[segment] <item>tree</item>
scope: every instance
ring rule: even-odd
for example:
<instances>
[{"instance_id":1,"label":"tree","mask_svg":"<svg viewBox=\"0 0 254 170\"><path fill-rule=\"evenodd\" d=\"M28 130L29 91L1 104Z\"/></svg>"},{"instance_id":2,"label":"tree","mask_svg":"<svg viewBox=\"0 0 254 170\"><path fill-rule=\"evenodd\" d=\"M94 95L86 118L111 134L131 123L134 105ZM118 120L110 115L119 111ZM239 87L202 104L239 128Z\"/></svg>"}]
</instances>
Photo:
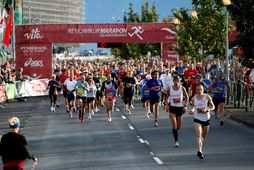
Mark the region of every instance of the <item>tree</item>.
<instances>
[{"instance_id":1,"label":"tree","mask_svg":"<svg viewBox=\"0 0 254 170\"><path fill-rule=\"evenodd\" d=\"M126 59L135 58L139 58L142 56L146 55L149 50L153 56L160 54L160 44L156 44L148 43L145 44L141 43L126 43L124 44L123 44L121 49L111 49L111 53L116 56ZM133 3L129 3L129 10L126 14L125 12L123 20L126 23L147 23L151 22L156 23L158 22L158 15L156 11L156 7L155 3L153 3L151 9L149 9L149 2L144 2L141 8L141 16L138 15L133 9Z\"/></svg>"},{"instance_id":2,"label":"tree","mask_svg":"<svg viewBox=\"0 0 254 170\"><path fill-rule=\"evenodd\" d=\"M178 46L177 50L180 55L185 55L201 60L205 59L208 55L212 54L216 58L225 58L225 44L226 30L225 32L226 24L226 15L224 10L223 5L221 0L193 0L192 2L194 10L198 13L197 17L193 17L191 14L191 10L184 8L179 9L175 9L172 11L175 18L179 19L180 23L179 27L177 31L177 38Z\"/></svg>"},{"instance_id":3,"label":"tree","mask_svg":"<svg viewBox=\"0 0 254 170\"><path fill-rule=\"evenodd\" d=\"M232 2L228 9L229 9L230 12L233 18L237 23L237 29L240 33L240 34L235 45L237 45L242 48L244 52L244 56L242 60L242 63L246 66L254 68L254 1L252 0L232 0Z\"/></svg>"}]
</instances>

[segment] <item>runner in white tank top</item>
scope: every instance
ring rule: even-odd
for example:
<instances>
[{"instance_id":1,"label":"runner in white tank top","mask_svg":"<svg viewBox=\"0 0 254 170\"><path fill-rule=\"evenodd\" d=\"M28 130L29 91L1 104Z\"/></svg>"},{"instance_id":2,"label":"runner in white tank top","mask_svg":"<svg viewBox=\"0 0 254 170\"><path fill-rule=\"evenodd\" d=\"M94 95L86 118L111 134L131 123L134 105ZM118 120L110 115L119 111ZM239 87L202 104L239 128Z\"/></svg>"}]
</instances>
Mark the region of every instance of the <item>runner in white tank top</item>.
<instances>
[{"instance_id":1,"label":"runner in white tank top","mask_svg":"<svg viewBox=\"0 0 254 170\"><path fill-rule=\"evenodd\" d=\"M173 86L169 87L168 91L167 92L167 98L170 97L169 110L169 116L172 126L172 133L174 137L175 143L175 147L179 147L180 145L178 139L178 131L180 130L182 123L182 116L187 109L187 106L189 99L188 95L185 88L181 85L179 76L174 76L173 79ZM169 106L165 107L168 108L168 107ZM184 97L184 101L183 99Z\"/></svg>"},{"instance_id":2,"label":"runner in white tank top","mask_svg":"<svg viewBox=\"0 0 254 170\"><path fill-rule=\"evenodd\" d=\"M208 110L208 100L206 95L203 95L203 99L202 97L201 100L196 98L198 97L196 95L194 96L194 100L195 108L196 108L194 112L194 119L197 119L201 121L205 122L209 120L210 120L210 112Z\"/></svg>"},{"instance_id":3,"label":"runner in white tank top","mask_svg":"<svg viewBox=\"0 0 254 170\"><path fill-rule=\"evenodd\" d=\"M203 84L198 84L196 87L196 95L192 98L192 102L193 104L189 114L193 115L194 113L194 124L196 136L196 140L197 150L198 148L197 156L201 159L205 158L204 157L202 150L203 144L203 140L207 137L209 129L210 117L210 111L214 110L215 107L210 96L209 95L204 93L204 88Z\"/></svg>"}]
</instances>

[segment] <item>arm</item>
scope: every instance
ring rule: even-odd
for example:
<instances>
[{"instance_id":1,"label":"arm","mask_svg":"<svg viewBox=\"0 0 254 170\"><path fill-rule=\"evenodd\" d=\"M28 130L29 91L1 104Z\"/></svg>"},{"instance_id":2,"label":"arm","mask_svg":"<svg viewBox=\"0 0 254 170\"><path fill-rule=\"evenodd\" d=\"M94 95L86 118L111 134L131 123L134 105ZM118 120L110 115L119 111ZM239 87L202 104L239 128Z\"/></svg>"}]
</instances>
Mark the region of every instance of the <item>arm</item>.
<instances>
[{"instance_id":1,"label":"arm","mask_svg":"<svg viewBox=\"0 0 254 170\"><path fill-rule=\"evenodd\" d=\"M192 106L190 110L189 114L192 115L194 114L195 108L194 97L192 97L191 101L192 99Z\"/></svg>"},{"instance_id":2,"label":"arm","mask_svg":"<svg viewBox=\"0 0 254 170\"><path fill-rule=\"evenodd\" d=\"M215 108L214 104L210 95L207 95L208 104L209 104L208 110L209 112L214 110Z\"/></svg>"},{"instance_id":3,"label":"arm","mask_svg":"<svg viewBox=\"0 0 254 170\"><path fill-rule=\"evenodd\" d=\"M183 94L185 98L185 102L184 107L186 107L186 109L188 104L189 98L188 94L185 88L183 87L182 86L183 92Z\"/></svg>"}]
</instances>

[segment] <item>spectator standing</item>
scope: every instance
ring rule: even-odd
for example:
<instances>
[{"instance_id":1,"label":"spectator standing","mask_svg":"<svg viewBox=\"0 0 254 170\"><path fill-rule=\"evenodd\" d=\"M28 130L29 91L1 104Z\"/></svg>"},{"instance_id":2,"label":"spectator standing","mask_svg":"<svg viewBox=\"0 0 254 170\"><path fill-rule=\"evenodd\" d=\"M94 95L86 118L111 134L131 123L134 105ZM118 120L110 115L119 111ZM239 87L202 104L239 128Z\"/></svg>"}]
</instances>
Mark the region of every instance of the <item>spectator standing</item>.
<instances>
[{"instance_id":1,"label":"spectator standing","mask_svg":"<svg viewBox=\"0 0 254 170\"><path fill-rule=\"evenodd\" d=\"M10 132L7 133L2 136L0 146L0 156L2 157L3 165L3 170L24 170L25 162L24 162L28 157L28 159L32 159L35 163L37 162L37 158L35 156L31 155L29 151L28 152L26 137L19 133L20 125L20 121L17 117L13 117L9 119Z\"/></svg>"}]
</instances>

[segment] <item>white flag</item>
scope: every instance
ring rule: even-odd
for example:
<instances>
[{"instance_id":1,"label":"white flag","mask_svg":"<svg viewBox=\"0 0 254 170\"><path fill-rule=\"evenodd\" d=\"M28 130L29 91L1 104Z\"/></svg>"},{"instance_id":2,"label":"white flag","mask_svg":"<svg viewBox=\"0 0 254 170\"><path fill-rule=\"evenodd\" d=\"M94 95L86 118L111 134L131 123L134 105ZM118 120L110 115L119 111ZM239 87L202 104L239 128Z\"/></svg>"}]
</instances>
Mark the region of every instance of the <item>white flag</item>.
<instances>
[{"instance_id":1,"label":"white flag","mask_svg":"<svg viewBox=\"0 0 254 170\"><path fill-rule=\"evenodd\" d=\"M5 19L4 21L5 15L5 10L3 7L2 10L0 21L0 34L3 34L4 33L5 23Z\"/></svg>"}]
</instances>

